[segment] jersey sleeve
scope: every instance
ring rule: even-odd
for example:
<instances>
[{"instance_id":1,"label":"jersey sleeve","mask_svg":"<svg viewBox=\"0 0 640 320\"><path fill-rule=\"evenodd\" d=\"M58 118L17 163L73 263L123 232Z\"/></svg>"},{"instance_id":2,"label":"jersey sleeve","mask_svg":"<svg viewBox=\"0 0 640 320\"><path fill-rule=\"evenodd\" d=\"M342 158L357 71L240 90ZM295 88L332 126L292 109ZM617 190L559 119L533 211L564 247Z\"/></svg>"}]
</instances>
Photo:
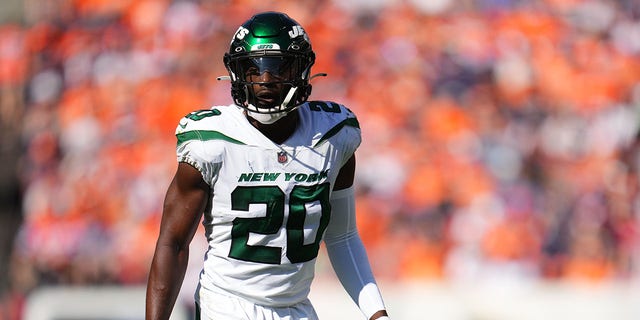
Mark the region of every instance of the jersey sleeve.
<instances>
[{"instance_id":1,"label":"jersey sleeve","mask_svg":"<svg viewBox=\"0 0 640 320\"><path fill-rule=\"evenodd\" d=\"M361 129L356 115L350 110L344 106L340 104L341 112L341 116L333 130L339 130L338 139L342 145L343 159L341 166L345 164L349 158L353 155L362 142Z\"/></svg>"},{"instance_id":2,"label":"jersey sleeve","mask_svg":"<svg viewBox=\"0 0 640 320\"><path fill-rule=\"evenodd\" d=\"M178 162L184 162L196 168L201 174L205 182L210 185L216 180L219 168L222 162L223 154L223 148L219 143L203 138L207 131L206 126L212 124L205 118L199 118L194 116L195 112L190 114L182 118L176 128L175 134L177 139L176 153Z\"/></svg>"}]
</instances>

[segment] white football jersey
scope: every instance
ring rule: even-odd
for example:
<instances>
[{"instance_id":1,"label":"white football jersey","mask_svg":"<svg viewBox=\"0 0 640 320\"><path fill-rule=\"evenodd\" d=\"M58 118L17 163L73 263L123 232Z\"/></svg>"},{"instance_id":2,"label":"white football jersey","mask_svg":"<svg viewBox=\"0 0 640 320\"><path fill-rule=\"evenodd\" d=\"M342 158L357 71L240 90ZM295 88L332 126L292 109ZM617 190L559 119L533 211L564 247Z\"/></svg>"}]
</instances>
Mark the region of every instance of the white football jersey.
<instances>
[{"instance_id":1,"label":"white football jersey","mask_svg":"<svg viewBox=\"0 0 640 320\"><path fill-rule=\"evenodd\" d=\"M355 151L361 141L360 130L355 115L342 105L325 101L308 101L296 109L300 116L298 127L289 139L280 145L271 141L250 124L239 107L231 105L193 112L183 118L176 130L178 161L189 163L201 172L203 178L211 187L210 201L205 210L203 222L209 246L195 299L209 291L237 295L257 304L276 307L294 304L307 298L314 273L314 266L321 241L331 215L329 200L339 170Z\"/></svg>"}]
</instances>

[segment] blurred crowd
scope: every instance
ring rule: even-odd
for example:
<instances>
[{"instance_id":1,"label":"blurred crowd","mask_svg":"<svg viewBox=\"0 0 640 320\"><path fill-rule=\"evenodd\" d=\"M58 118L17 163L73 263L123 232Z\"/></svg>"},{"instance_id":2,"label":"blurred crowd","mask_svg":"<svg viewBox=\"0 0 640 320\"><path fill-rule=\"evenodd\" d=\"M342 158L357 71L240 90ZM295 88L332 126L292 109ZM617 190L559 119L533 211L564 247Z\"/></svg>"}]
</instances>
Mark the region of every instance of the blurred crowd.
<instances>
[{"instance_id":1,"label":"blurred crowd","mask_svg":"<svg viewBox=\"0 0 640 320\"><path fill-rule=\"evenodd\" d=\"M306 27L318 59L312 71L328 73L329 77L313 79L312 99L337 101L358 114L365 140L358 152L357 193L358 224L376 275L384 279L419 279L452 281L543 280L605 282L640 278L640 134L640 2L633 0L421 0L299 1L231 0L65 0L47 1L25 0L25 24L0 25L0 116L19 118L21 151L18 170L21 184L23 222L17 234L10 262L8 292L0 295L4 305L15 304L32 289L43 284L144 284L158 231L164 193L176 168L174 130L180 117L193 110L232 103L228 84L215 78L226 73L221 58L239 24L259 10L284 11ZM319 273L329 267L321 262Z\"/></svg>"}]
</instances>

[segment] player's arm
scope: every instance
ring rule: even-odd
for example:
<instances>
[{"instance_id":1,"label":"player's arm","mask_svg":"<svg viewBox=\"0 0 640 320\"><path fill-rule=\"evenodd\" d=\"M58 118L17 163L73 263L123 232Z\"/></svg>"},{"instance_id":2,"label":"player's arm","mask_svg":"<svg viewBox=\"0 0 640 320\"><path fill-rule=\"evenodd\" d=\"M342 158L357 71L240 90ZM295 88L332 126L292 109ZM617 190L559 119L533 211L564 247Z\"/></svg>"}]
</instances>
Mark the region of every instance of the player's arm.
<instances>
[{"instance_id":1,"label":"player's arm","mask_svg":"<svg viewBox=\"0 0 640 320\"><path fill-rule=\"evenodd\" d=\"M365 249L357 231L355 217L355 197L353 187L356 163L354 154L340 170L334 188L331 199L332 212L331 219L324 238L329 258L338 278L347 292L369 320L379 319L389 319L380 292L373 276Z\"/></svg>"},{"instance_id":2,"label":"player's arm","mask_svg":"<svg viewBox=\"0 0 640 320\"><path fill-rule=\"evenodd\" d=\"M204 181L199 171L187 163L179 163L177 171L166 193L159 235L157 242L148 280L146 295L146 320L152 320L169 319L184 278L187 266L189 253L189 245L196 231L205 207L209 193L209 187Z\"/></svg>"}]
</instances>

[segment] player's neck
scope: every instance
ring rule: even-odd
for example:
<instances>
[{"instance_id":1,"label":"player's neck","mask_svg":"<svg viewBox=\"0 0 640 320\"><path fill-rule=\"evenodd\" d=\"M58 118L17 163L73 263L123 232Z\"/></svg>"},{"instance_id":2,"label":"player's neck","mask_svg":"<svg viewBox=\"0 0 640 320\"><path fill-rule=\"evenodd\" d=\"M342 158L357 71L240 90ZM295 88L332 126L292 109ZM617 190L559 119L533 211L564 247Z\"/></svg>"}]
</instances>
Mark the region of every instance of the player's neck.
<instances>
[{"instance_id":1,"label":"player's neck","mask_svg":"<svg viewBox=\"0 0 640 320\"><path fill-rule=\"evenodd\" d=\"M248 121L257 129L269 139L277 144L281 144L287 140L295 131L299 121L299 116L297 110L289 113L281 119L272 124L264 124L248 116L247 117Z\"/></svg>"}]
</instances>

